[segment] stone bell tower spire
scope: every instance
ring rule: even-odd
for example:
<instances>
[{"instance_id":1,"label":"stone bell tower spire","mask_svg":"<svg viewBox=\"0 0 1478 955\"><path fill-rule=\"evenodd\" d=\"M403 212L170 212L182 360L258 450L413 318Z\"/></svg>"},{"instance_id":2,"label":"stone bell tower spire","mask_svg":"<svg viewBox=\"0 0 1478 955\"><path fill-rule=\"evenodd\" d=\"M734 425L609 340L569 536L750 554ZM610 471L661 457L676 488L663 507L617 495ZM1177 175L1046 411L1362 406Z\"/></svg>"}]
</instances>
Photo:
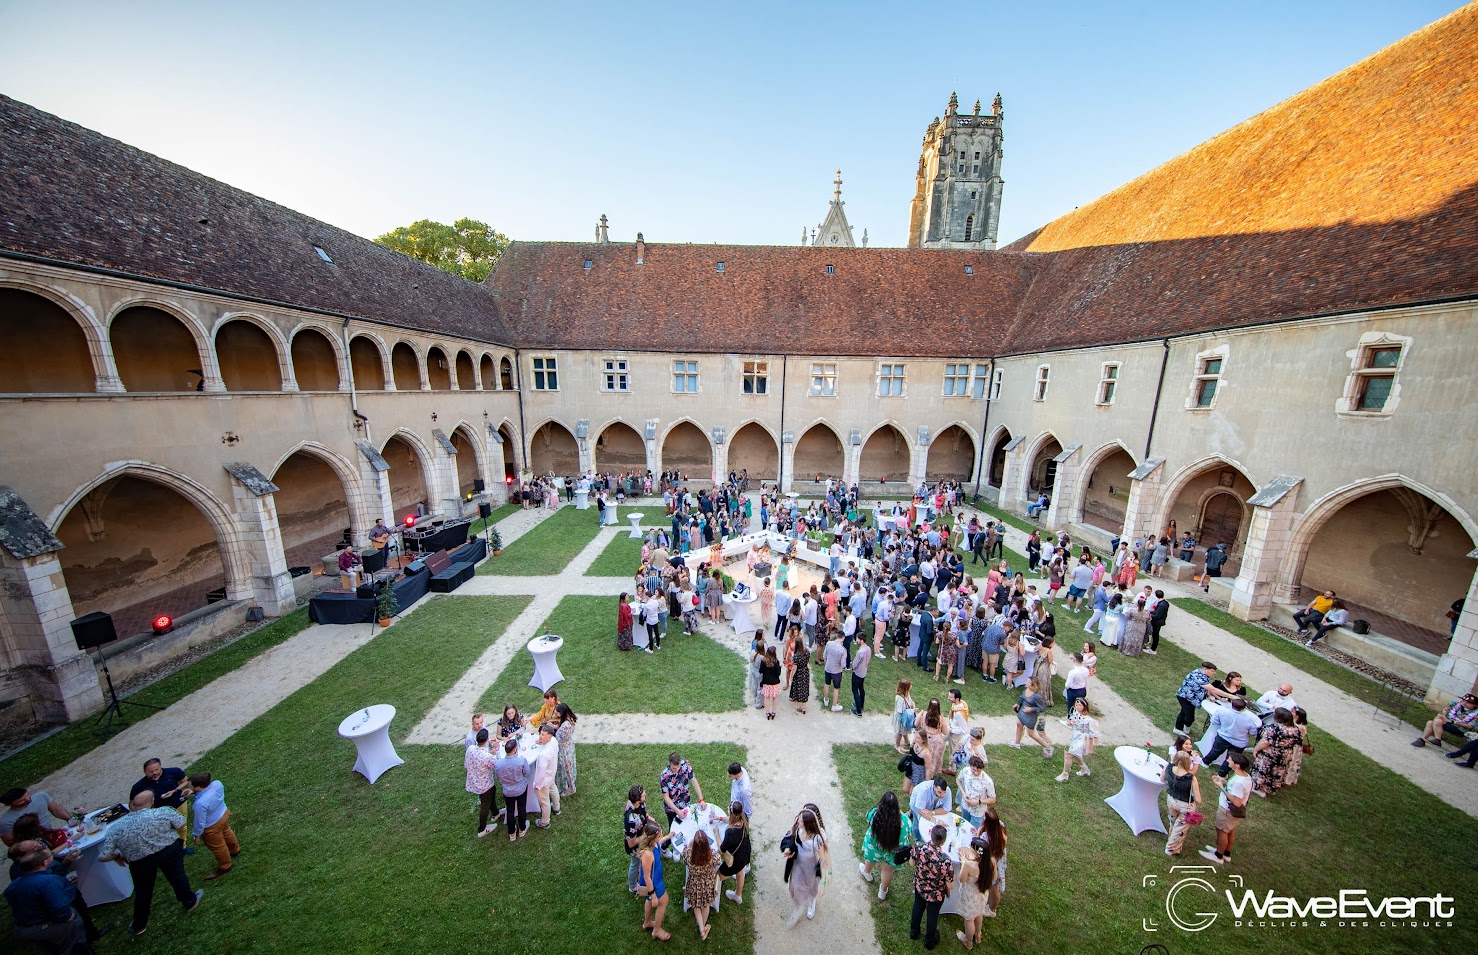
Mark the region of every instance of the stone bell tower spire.
<instances>
[{"instance_id":1,"label":"stone bell tower spire","mask_svg":"<svg viewBox=\"0 0 1478 955\"><path fill-rule=\"evenodd\" d=\"M978 100L973 114L960 114L957 95L952 93L943 119L936 117L925 132L916 179L916 193L911 205L908 248L963 248L992 250L996 248L1003 181L1001 174L1003 109L999 93L993 101L991 113L982 116Z\"/></svg>"},{"instance_id":2,"label":"stone bell tower spire","mask_svg":"<svg viewBox=\"0 0 1478 955\"><path fill-rule=\"evenodd\" d=\"M843 208L845 203L840 199L842 182L841 172L838 168L834 182L834 196L824 220L818 227L812 245L836 248L853 248L857 246Z\"/></svg>"}]
</instances>

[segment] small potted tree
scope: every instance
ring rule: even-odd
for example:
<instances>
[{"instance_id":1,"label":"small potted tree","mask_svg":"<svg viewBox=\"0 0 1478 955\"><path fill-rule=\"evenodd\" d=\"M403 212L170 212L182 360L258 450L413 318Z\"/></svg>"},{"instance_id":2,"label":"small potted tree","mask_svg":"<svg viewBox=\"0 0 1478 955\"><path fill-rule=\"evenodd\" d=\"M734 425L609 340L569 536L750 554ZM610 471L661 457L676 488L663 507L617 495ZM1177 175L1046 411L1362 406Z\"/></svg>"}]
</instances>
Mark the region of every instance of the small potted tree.
<instances>
[{"instance_id":1,"label":"small potted tree","mask_svg":"<svg viewBox=\"0 0 1478 955\"><path fill-rule=\"evenodd\" d=\"M500 532L496 526L491 528L489 542L489 547L493 556L498 556L501 552L503 545Z\"/></svg>"},{"instance_id":2,"label":"small potted tree","mask_svg":"<svg viewBox=\"0 0 1478 955\"><path fill-rule=\"evenodd\" d=\"M376 594L376 612L379 624L382 628L390 626L393 617L400 607L393 588L387 581Z\"/></svg>"}]
</instances>

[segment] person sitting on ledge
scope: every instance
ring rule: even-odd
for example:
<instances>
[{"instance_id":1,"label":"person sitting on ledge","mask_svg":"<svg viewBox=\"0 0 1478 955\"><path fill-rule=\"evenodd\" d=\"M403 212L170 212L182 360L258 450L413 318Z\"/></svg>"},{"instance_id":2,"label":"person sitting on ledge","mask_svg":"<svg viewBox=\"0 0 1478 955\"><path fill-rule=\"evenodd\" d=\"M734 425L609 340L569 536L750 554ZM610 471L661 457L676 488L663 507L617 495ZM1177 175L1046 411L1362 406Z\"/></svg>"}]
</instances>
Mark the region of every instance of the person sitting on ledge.
<instances>
[{"instance_id":1,"label":"person sitting on ledge","mask_svg":"<svg viewBox=\"0 0 1478 955\"><path fill-rule=\"evenodd\" d=\"M1425 747L1429 741L1440 749L1442 745L1442 734L1449 728L1465 733L1478 731L1478 698L1472 693L1468 693L1458 700L1452 701L1445 710L1437 715L1425 725L1421 736L1412 742L1413 747Z\"/></svg>"}]
</instances>

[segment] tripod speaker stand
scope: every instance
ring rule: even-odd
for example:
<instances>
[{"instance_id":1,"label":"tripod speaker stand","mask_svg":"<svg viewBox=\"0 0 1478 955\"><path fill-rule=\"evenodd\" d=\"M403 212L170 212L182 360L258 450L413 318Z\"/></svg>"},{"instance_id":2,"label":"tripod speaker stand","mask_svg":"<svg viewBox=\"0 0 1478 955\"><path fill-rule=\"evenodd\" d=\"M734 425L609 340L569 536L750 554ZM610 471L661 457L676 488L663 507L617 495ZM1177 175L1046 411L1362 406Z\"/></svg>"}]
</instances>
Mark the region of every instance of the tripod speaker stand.
<instances>
[{"instance_id":1,"label":"tripod speaker stand","mask_svg":"<svg viewBox=\"0 0 1478 955\"><path fill-rule=\"evenodd\" d=\"M114 686L103 647L108 643L116 641L117 636L111 616L104 612L96 612L76 619L71 624L78 647L84 651L96 648L104 675L109 702L93 722L96 727L99 723L101 735L106 736L111 733L114 721L126 726L128 722L121 709L123 705L158 711L163 707L120 699Z\"/></svg>"}]
</instances>

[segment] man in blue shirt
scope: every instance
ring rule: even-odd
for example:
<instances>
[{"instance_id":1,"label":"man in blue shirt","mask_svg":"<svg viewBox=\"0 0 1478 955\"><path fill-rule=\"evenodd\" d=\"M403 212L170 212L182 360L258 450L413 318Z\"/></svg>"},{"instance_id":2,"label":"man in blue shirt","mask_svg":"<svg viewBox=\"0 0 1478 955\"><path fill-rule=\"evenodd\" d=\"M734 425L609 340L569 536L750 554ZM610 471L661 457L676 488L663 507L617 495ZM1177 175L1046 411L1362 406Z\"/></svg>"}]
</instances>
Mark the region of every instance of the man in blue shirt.
<instances>
[{"instance_id":1,"label":"man in blue shirt","mask_svg":"<svg viewBox=\"0 0 1478 955\"><path fill-rule=\"evenodd\" d=\"M915 839L923 839L922 833L932 828L936 821L943 822L942 817L952 811L952 794L947 780L942 774L935 777L930 785L915 786L910 799L909 815L915 830Z\"/></svg>"},{"instance_id":2,"label":"man in blue shirt","mask_svg":"<svg viewBox=\"0 0 1478 955\"><path fill-rule=\"evenodd\" d=\"M920 668L927 671L929 667L930 650L934 634L934 618L926 607L920 607L917 617L919 638L917 658L917 662Z\"/></svg>"},{"instance_id":3,"label":"man in blue shirt","mask_svg":"<svg viewBox=\"0 0 1478 955\"><path fill-rule=\"evenodd\" d=\"M35 942L39 950L90 955L94 951L87 939L83 921L73 909L77 891L66 879L48 872L53 856L51 850L40 842L29 841L17 844L16 863L21 872L4 891L4 896L13 913L16 938Z\"/></svg>"},{"instance_id":4,"label":"man in blue shirt","mask_svg":"<svg viewBox=\"0 0 1478 955\"><path fill-rule=\"evenodd\" d=\"M1210 727L1217 735L1211 750L1206 756L1205 764L1209 766L1214 764L1223 753L1242 753L1250 742L1251 737L1261 729L1261 720L1248 711L1245 699L1233 696L1229 704L1212 717ZM1217 774L1223 777L1227 776L1230 770L1230 761L1222 766Z\"/></svg>"},{"instance_id":5,"label":"man in blue shirt","mask_svg":"<svg viewBox=\"0 0 1478 955\"><path fill-rule=\"evenodd\" d=\"M230 812L224 801L224 787L220 781L214 781L210 773L200 772L190 776L189 783L195 794L192 835L205 844L216 857L217 868L205 876L205 880L214 880L232 870L234 856L239 855L240 847L235 834L230 825Z\"/></svg>"}]
</instances>

